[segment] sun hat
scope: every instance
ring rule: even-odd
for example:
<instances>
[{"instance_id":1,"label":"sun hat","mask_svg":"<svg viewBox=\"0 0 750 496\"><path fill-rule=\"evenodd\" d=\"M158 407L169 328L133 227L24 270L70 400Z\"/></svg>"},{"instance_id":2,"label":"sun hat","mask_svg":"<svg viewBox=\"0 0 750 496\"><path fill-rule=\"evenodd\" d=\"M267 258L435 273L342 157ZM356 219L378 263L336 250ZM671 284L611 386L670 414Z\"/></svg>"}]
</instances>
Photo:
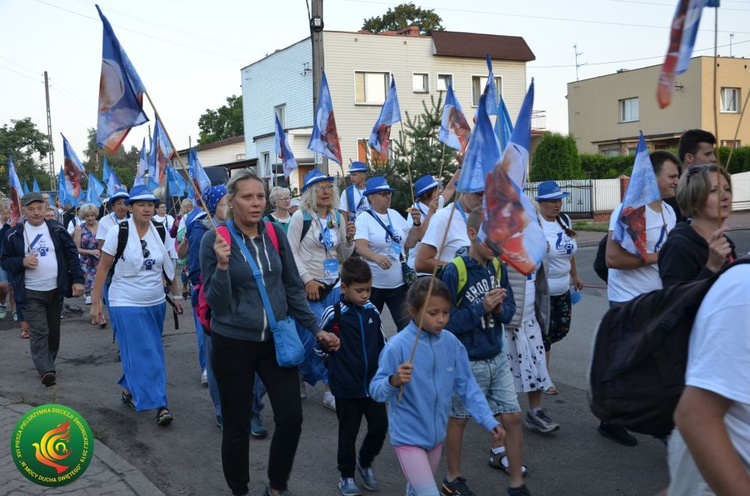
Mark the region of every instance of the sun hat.
<instances>
[{"instance_id":1,"label":"sun hat","mask_svg":"<svg viewBox=\"0 0 750 496\"><path fill-rule=\"evenodd\" d=\"M334 178L330 176L323 173L317 169L314 169L305 175L304 182L302 189L303 194L311 185L326 180L330 181L332 183L334 180Z\"/></svg>"},{"instance_id":2,"label":"sun hat","mask_svg":"<svg viewBox=\"0 0 750 496\"><path fill-rule=\"evenodd\" d=\"M415 193L415 197L418 198L433 189L439 186L440 183L431 175L425 175L417 180L414 185Z\"/></svg>"},{"instance_id":3,"label":"sun hat","mask_svg":"<svg viewBox=\"0 0 750 496\"><path fill-rule=\"evenodd\" d=\"M538 185L537 195L535 198L536 201L548 201L560 199L567 197L571 194L570 193L562 191L558 184L554 181L544 181Z\"/></svg>"},{"instance_id":4,"label":"sun hat","mask_svg":"<svg viewBox=\"0 0 750 496\"><path fill-rule=\"evenodd\" d=\"M146 185L139 185L133 187L129 196L125 204L130 205L136 202L141 201L150 201L157 205L161 202Z\"/></svg>"},{"instance_id":5,"label":"sun hat","mask_svg":"<svg viewBox=\"0 0 750 496\"><path fill-rule=\"evenodd\" d=\"M349 172L350 174L354 172L369 172L369 169L366 163L359 161L355 161L350 165Z\"/></svg>"},{"instance_id":6,"label":"sun hat","mask_svg":"<svg viewBox=\"0 0 750 496\"><path fill-rule=\"evenodd\" d=\"M108 203L112 203L116 201L118 199L123 198L127 200L129 197L128 191L124 189L116 192L108 199Z\"/></svg>"},{"instance_id":7,"label":"sun hat","mask_svg":"<svg viewBox=\"0 0 750 496\"><path fill-rule=\"evenodd\" d=\"M365 189L363 193L364 196L368 196L372 194L388 191L392 192L396 189L391 188L386 181L385 177L381 176L377 176L370 179L366 182Z\"/></svg>"}]
</instances>

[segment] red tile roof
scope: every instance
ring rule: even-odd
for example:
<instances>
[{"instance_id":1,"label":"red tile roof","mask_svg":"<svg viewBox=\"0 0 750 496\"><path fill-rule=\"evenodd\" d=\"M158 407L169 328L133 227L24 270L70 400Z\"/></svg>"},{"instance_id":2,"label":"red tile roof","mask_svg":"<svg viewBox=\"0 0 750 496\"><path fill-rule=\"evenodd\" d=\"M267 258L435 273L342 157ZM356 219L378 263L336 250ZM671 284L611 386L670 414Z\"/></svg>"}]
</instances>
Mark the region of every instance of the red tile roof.
<instances>
[{"instance_id":1,"label":"red tile roof","mask_svg":"<svg viewBox=\"0 0 750 496\"><path fill-rule=\"evenodd\" d=\"M535 56L522 37L442 31L432 31L431 35L435 46L435 55L441 56L485 59L488 53L493 60L503 60L529 62L535 60Z\"/></svg>"}]
</instances>

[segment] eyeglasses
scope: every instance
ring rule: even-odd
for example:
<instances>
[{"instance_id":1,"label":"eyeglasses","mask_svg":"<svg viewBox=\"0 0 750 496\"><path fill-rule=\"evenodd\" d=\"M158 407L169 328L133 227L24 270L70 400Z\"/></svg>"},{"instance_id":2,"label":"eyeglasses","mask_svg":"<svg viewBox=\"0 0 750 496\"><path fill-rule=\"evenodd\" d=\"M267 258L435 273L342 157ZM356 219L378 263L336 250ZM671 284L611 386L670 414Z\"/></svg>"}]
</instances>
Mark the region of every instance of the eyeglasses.
<instances>
[{"instance_id":1,"label":"eyeglasses","mask_svg":"<svg viewBox=\"0 0 750 496\"><path fill-rule=\"evenodd\" d=\"M292 199L289 197L285 197L283 198L279 198L278 201L289 201Z\"/></svg>"},{"instance_id":2,"label":"eyeglasses","mask_svg":"<svg viewBox=\"0 0 750 496\"><path fill-rule=\"evenodd\" d=\"M144 240L140 240L140 244L141 244L143 258L145 259L150 257L150 251L146 248L147 244L148 243Z\"/></svg>"},{"instance_id":3,"label":"eyeglasses","mask_svg":"<svg viewBox=\"0 0 750 496\"><path fill-rule=\"evenodd\" d=\"M318 186L318 191L329 191L333 189L333 185L329 184L330 185L324 185Z\"/></svg>"},{"instance_id":4,"label":"eyeglasses","mask_svg":"<svg viewBox=\"0 0 750 496\"><path fill-rule=\"evenodd\" d=\"M378 192L377 194L384 197L388 197L392 196L392 192L390 191L380 191L382 192Z\"/></svg>"}]
</instances>

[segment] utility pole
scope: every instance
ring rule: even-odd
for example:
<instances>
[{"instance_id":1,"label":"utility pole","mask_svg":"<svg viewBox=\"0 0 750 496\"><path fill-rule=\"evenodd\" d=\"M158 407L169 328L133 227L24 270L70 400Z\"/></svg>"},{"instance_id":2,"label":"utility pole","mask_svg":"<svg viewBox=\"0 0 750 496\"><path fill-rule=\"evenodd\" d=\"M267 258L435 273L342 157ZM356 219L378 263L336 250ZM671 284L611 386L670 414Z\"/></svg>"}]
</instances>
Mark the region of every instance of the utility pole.
<instances>
[{"instance_id":1,"label":"utility pole","mask_svg":"<svg viewBox=\"0 0 750 496\"><path fill-rule=\"evenodd\" d=\"M323 31L324 26L323 17L323 0L312 0L312 11L310 15L310 28L312 51L313 96L313 119L315 119L324 66ZM328 158L323 154L322 162L318 167L321 172L328 175Z\"/></svg>"},{"instance_id":2,"label":"utility pole","mask_svg":"<svg viewBox=\"0 0 750 496\"><path fill-rule=\"evenodd\" d=\"M729 45L730 53L730 57L733 57L733 44L734 32L733 32L729 34L730 41Z\"/></svg>"},{"instance_id":3,"label":"utility pole","mask_svg":"<svg viewBox=\"0 0 750 496\"><path fill-rule=\"evenodd\" d=\"M577 47L577 43L572 46L574 47L575 57L576 77L576 81L580 80L579 79L579 67L586 64L580 64L578 60L580 55L583 55L583 52L578 52Z\"/></svg>"},{"instance_id":4,"label":"utility pole","mask_svg":"<svg viewBox=\"0 0 750 496\"><path fill-rule=\"evenodd\" d=\"M54 179L55 173L53 149L50 101L49 91L48 74L45 70L44 75L46 102L47 127L48 133L48 151L49 163L50 185L51 190L56 190L56 182Z\"/></svg>"}]
</instances>

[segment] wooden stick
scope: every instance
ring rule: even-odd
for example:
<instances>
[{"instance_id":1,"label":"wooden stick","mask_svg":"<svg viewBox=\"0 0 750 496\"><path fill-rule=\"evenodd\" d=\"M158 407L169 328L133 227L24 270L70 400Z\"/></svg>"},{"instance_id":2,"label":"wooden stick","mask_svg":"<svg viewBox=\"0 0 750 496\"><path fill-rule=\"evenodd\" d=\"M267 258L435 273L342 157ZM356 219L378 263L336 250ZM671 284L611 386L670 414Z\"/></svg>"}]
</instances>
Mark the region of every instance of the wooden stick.
<instances>
[{"instance_id":1,"label":"wooden stick","mask_svg":"<svg viewBox=\"0 0 750 496\"><path fill-rule=\"evenodd\" d=\"M722 225L721 214L721 189L718 185L720 185L721 171L722 170L720 153L721 143L719 138L718 117L718 105L717 100L720 96L717 91L717 86L718 44L718 8L715 7L714 46L713 88L713 106L714 116L715 136L718 148L717 149L716 157L718 170L717 186L717 219L719 229Z\"/></svg>"}]
</instances>

